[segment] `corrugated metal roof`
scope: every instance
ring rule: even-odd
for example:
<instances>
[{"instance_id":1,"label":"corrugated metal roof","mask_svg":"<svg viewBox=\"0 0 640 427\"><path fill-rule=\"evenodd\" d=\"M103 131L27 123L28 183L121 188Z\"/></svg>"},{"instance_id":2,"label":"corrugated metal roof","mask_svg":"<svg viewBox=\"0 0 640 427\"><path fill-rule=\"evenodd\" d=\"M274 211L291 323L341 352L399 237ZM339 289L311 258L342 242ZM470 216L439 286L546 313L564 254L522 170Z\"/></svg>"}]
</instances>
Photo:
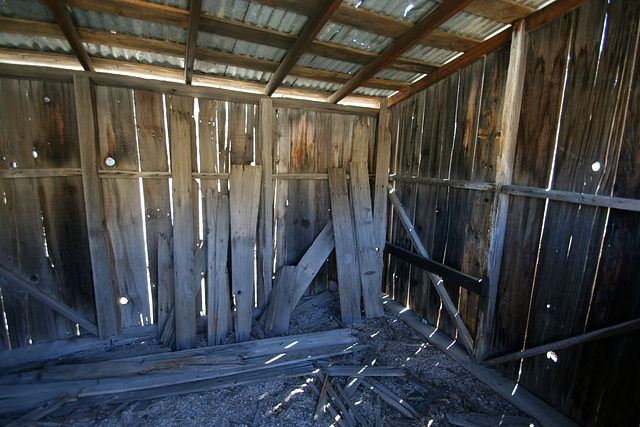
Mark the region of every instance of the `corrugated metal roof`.
<instances>
[{"instance_id":1,"label":"corrugated metal roof","mask_svg":"<svg viewBox=\"0 0 640 427\"><path fill-rule=\"evenodd\" d=\"M73 54L73 52L69 44L66 40L62 40L33 36L27 36L16 34L0 33L0 46L4 48L20 49L52 53Z\"/></svg>"},{"instance_id":2,"label":"corrugated metal roof","mask_svg":"<svg viewBox=\"0 0 640 427\"><path fill-rule=\"evenodd\" d=\"M291 12L262 5L244 0L224 0L220 1L208 1L203 2L202 10L205 14L221 18L228 19L260 27L295 35L299 34L302 28L307 21L308 17Z\"/></svg>"},{"instance_id":3,"label":"corrugated metal roof","mask_svg":"<svg viewBox=\"0 0 640 427\"><path fill-rule=\"evenodd\" d=\"M460 54L459 52L422 45L417 44L402 55L402 57L417 60L424 61L436 64L445 64Z\"/></svg>"},{"instance_id":4,"label":"corrugated metal roof","mask_svg":"<svg viewBox=\"0 0 640 427\"><path fill-rule=\"evenodd\" d=\"M84 43L84 45L89 56L96 58L111 59L135 63L159 66L169 68L184 69L184 58L161 55L133 50Z\"/></svg>"},{"instance_id":5,"label":"corrugated metal roof","mask_svg":"<svg viewBox=\"0 0 640 427\"><path fill-rule=\"evenodd\" d=\"M361 65L351 63L328 58L304 54L297 63L299 66L323 70L350 75L357 73L362 67Z\"/></svg>"},{"instance_id":6,"label":"corrugated metal roof","mask_svg":"<svg viewBox=\"0 0 640 427\"><path fill-rule=\"evenodd\" d=\"M45 2L21 0L2 0L0 3L0 13L2 16L21 19L26 19L46 22L55 23L55 19L48 8Z\"/></svg>"},{"instance_id":7,"label":"corrugated metal roof","mask_svg":"<svg viewBox=\"0 0 640 427\"><path fill-rule=\"evenodd\" d=\"M409 22L416 23L440 4L431 0L403 0L399 1L379 0L345 0L344 3L357 8L361 8L366 10Z\"/></svg>"},{"instance_id":8,"label":"corrugated metal roof","mask_svg":"<svg viewBox=\"0 0 640 427\"><path fill-rule=\"evenodd\" d=\"M329 22L325 26L320 32L317 37L318 40L370 52L379 53L393 43L394 39L376 34Z\"/></svg>"},{"instance_id":9,"label":"corrugated metal roof","mask_svg":"<svg viewBox=\"0 0 640 427\"><path fill-rule=\"evenodd\" d=\"M506 28L508 25L462 11L456 14L456 15L439 27L440 30L480 40L484 40L491 36L501 29Z\"/></svg>"}]
</instances>

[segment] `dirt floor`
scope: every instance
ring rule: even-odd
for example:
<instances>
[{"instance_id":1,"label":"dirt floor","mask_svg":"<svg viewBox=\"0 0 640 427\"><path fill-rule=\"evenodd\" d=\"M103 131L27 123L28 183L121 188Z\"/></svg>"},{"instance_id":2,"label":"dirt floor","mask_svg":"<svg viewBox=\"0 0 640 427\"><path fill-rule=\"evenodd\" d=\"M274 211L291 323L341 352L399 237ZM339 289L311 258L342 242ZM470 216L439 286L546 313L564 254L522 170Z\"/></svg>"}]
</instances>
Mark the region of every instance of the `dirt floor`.
<instances>
[{"instance_id":1,"label":"dirt floor","mask_svg":"<svg viewBox=\"0 0 640 427\"><path fill-rule=\"evenodd\" d=\"M342 356L318 361L316 365L320 370L330 365L364 364L365 359L375 359L375 365L402 368L407 375L398 377L376 377L375 379L404 400L417 412L418 416L413 419L401 414L371 390L360 384L351 398L360 417L359 425L409 426L490 425L498 425L503 419L502 425L531 425L532 421L441 352L428 344L416 333L401 321L386 312L385 318L365 319L360 323L350 326L360 343L366 345L369 349ZM319 398L311 391L312 383L320 390L323 384L315 377L278 380L199 393L119 404L79 408L72 410L63 408L43 420L41 425L94 426L294 426L343 425L343 420L336 421L329 411L320 422L313 421ZM290 333L295 334L338 328L339 307L335 298L321 306L313 308L292 318ZM125 357L135 355L142 346L147 349L157 343L147 342L139 345L128 345L114 351L114 356ZM337 383L345 388L348 377L334 377ZM84 355L83 360L91 360L92 355ZM199 337L200 345L204 346L204 337Z\"/></svg>"}]
</instances>

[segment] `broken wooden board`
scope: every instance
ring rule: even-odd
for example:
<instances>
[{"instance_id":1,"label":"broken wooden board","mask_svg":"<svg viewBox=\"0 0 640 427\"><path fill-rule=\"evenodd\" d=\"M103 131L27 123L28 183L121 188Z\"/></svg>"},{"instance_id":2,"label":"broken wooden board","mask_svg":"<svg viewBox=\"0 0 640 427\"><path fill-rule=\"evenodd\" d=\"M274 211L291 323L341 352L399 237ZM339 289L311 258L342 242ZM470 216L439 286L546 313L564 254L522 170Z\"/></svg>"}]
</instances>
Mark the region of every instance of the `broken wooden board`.
<instances>
[{"instance_id":1,"label":"broken wooden board","mask_svg":"<svg viewBox=\"0 0 640 427\"><path fill-rule=\"evenodd\" d=\"M361 294L358 262L356 256L356 243L353 222L353 215L349 201L346 179L346 174L344 168L330 168L329 173L329 183L331 199L331 210L334 232L341 313L342 319L345 323L352 323L361 321L361 313L360 306Z\"/></svg>"},{"instance_id":2,"label":"broken wooden board","mask_svg":"<svg viewBox=\"0 0 640 427\"><path fill-rule=\"evenodd\" d=\"M366 316L370 318L383 316L384 312L382 304L382 283L383 261L383 250L376 243L373 222L371 198L371 191L368 174L368 164L364 162L350 162L351 177L350 181L351 193L351 201L354 217L356 239L363 303Z\"/></svg>"},{"instance_id":3,"label":"broken wooden board","mask_svg":"<svg viewBox=\"0 0 640 427\"><path fill-rule=\"evenodd\" d=\"M228 256L230 228L229 199L228 195L224 195L212 189L208 189L206 196L207 236L208 265L207 270L207 293L208 321L207 333L209 346L221 344L226 336L231 330L231 299L229 289L227 264Z\"/></svg>"},{"instance_id":4,"label":"broken wooden board","mask_svg":"<svg viewBox=\"0 0 640 427\"><path fill-rule=\"evenodd\" d=\"M288 330L293 299L296 283L296 272L297 268L293 266L284 266L276 272L272 294L266 314L265 319L265 330L278 334L285 334Z\"/></svg>"},{"instance_id":5,"label":"broken wooden board","mask_svg":"<svg viewBox=\"0 0 640 427\"><path fill-rule=\"evenodd\" d=\"M254 254L256 239L257 219L260 195L261 172L262 166L248 166L232 165L230 175L230 212L231 238L232 292L235 297L236 313L235 332L237 341L241 342L249 339L251 329L252 311L254 303Z\"/></svg>"}]
</instances>

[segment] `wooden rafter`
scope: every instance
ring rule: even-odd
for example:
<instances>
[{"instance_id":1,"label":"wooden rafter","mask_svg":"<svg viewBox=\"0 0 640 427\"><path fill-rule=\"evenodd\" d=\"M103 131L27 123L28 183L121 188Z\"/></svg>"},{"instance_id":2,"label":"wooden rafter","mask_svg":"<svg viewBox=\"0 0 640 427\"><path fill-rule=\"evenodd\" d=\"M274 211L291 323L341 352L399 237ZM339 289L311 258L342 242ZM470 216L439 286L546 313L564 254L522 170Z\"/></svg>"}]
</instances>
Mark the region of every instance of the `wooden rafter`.
<instances>
[{"instance_id":1,"label":"wooden rafter","mask_svg":"<svg viewBox=\"0 0 640 427\"><path fill-rule=\"evenodd\" d=\"M324 0L316 9L307 22L293 45L289 50L277 70L271 77L265 88L264 93L270 97L282 82L286 76L322 29L330 18L340 5L343 0Z\"/></svg>"},{"instance_id":2,"label":"wooden rafter","mask_svg":"<svg viewBox=\"0 0 640 427\"><path fill-rule=\"evenodd\" d=\"M188 12L180 9L139 0L104 0L99 2L87 0L63 0L67 6L85 9L114 15L183 28L188 28ZM283 49L290 49L297 38L289 34L234 21L205 15L201 15L199 27L200 31ZM327 57L347 62L366 65L376 57L375 53L346 47L335 44L314 40L308 48L308 53L318 56ZM399 58L387 68L403 71L418 73L429 73L435 71L440 65L431 63L404 58Z\"/></svg>"},{"instance_id":3,"label":"wooden rafter","mask_svg":"<svg viewBox=\"0 0 640 427\"><path fill-rule=\"evenodd\" d=\"M373 61L360 70L351 80L328 98L329 102L336 103L352 92L370 78L416 44L418 40L422 39L460 11L466 6L472 2L472 0L447 0L431 12L420 21L406 33L385 50Z\"/></svg>"},{"instance_id":4,"label":"wooden rafter","mask_svg":"<svg viewBox=\"0 0 640 427\"><path fill-rule=\"evenodd\" d=\"M82 66L87 71L94 71L95 69L89 56L84 48L69 14L61 0L46 0L47 5L52 13L78 59Z\"/></svg>"},{"instance_id":5,"label":"wooden rafter","mask_svg":"<svg viewBox=\"0 0 640 427\"><path fill-rule=\"evenodd\" d=\"M202 0L190 0L189 22L188 27L188 32L185 59L184 79L186 84L191 84L192 81L193 71L199 26L200 15L201 15Z\"/></svg>"},{"instance_id":6,"label":"wooden rafter","mask_svg":"<svg viewBox=\"0 0 640 427\"><path fill-rule=\"evenodd\" d=\"M389 105L393 105L426 88L434 84L466 66L506 45L511 39L513 28L509 27L504 31L485 41L454 60L443 66L433 73L426 76L390 98ZM556 19L568 12L586 3L591 0L559 0L529 15L524 21L525 31L531 32Z\"/></svg>"}]
</instances>

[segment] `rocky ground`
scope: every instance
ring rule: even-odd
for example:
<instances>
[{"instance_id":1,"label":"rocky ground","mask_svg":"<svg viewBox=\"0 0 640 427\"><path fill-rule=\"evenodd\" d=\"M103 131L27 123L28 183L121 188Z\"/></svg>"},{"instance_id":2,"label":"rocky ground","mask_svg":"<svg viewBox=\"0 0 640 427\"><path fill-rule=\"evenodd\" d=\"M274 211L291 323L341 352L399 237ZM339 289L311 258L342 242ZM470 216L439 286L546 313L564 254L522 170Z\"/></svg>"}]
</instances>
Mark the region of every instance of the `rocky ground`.
<instances>
[{"instance_id":1,"label":"rocky ground","mask_svg":"<svg viewBox=\"0 0 640 427\"><path fill-rule=\"evenodd\" d=\"M367 359L375 359L375 365L402 368L407 375L399 377L376 377L378 381L408 403L419 416L409 419L361 384L353 394L352 400L361 418L360 424L395 426L499 425L529 425L532 421L441 352L428 344L404 323L387 313L384 318L366 319L351 327L360 342L369 348L347 355L317 362L317 367L321 369L331 364L361 364ZM243 386L150 400L69 410L64 408L42 420L44 425L97 426L296 426L342 425L343 420L337 420L328 412L319 423L313 420L319 398L312 391L313 383L320 390L323 384L316 378L295 378L282 380L269 381ZM293 317L290 330L292 334L312 332L340 327L338 302L334 299L319 307L315 307ZM124 357L134 355L139 346L151 346L156 344L149 342L116 350ZM335 377L335 381L344 387L348 378ZM200 337L200 344L204 346L204 337Z\"/></svg>"}]
</instances>

